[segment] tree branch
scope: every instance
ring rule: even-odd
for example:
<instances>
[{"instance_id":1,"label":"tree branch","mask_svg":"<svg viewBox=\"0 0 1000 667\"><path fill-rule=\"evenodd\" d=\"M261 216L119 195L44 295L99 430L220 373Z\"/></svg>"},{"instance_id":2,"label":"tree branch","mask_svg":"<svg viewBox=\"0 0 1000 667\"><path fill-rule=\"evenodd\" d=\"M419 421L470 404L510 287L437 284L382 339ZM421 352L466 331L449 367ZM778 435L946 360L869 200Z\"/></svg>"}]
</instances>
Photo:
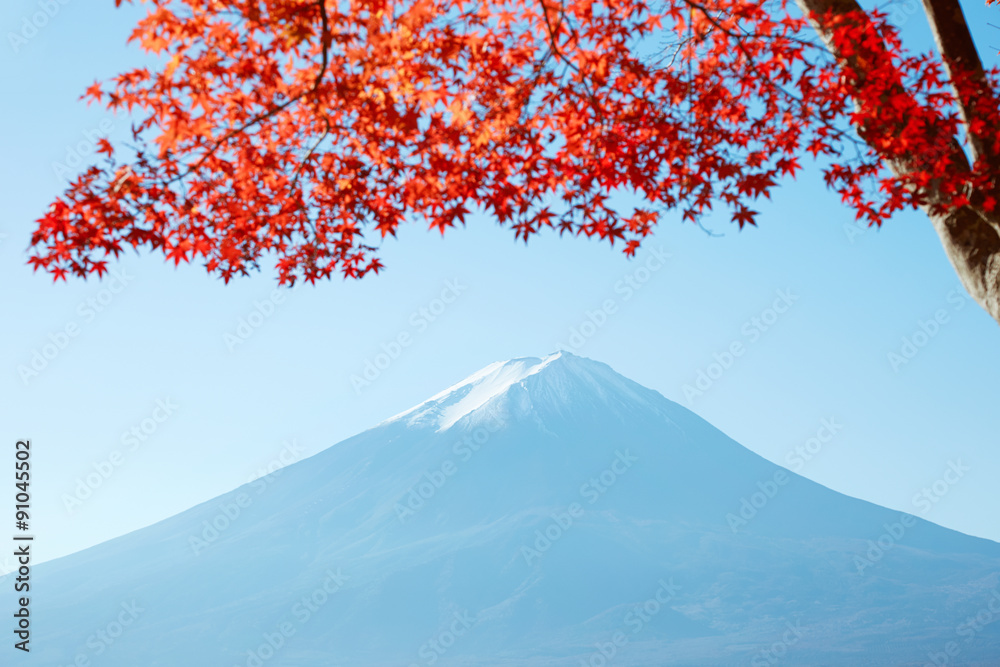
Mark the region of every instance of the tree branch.
<instances>
[{"instance_id":1,"label":"tree branch","mask_svg":"<svg viewBox=\"0 0 1000 667\"><path fill-rule=\"evenodd\" d=\"M969 91L958 90L955 77L964 77L984 97L978 100L996 107L997 100L991 89L960 4L955 0L922 0L935 41L944 58L944 64L954 91L957 104L967 130L973 164L983 158L993 171L998 167L997 154L985 139L972 130L971 120L976 117L975 102L968 97Z\"/></svg>"},{"instance_id":2,"label":"tree branch","mask_svg":"<svg viewBox=\"0 0 1000 667\"><path fill-rule=\"evenodd\" d=\"M283 103L267 111L259 113L238 127L231 130L213 143L197 162L190 166L181 173L165 182L164 185L168 185L187 176L196 170L224 144L233 137L244 132L258 123L274 116L303 98L316 92L328 68L330 39L328 14L325 5L326 0L317 0L321 21L321 66L310 88L290 98Z\"/></svg>"},{"instance_id":3,"label":"tree branch","mask_svg":"<svg viewBox=\"0 0 1000 667\"><path fill-rule=\"evenodd\" d=\"M1000 222L996 212L987 213L968 205L949 208L942 214L940 204L945 204L942 194L930 188L921 207L930 219L940 239L949 260L969 294L1000 324ZM982 72L982 67L956 0L924 0L932 26L947 61ZM856 0L796 0L797 4L813 25L829 52L840 62L842 67L863 82L869 70L869 64L856 54L849 55L839 52L834 39L834 27L823 22L825 16L837 20L846 16L863 16L864 12ZM970 171L969 160L957 137L951 137L948 146L948 155L955 170ZM914 165L919 165L928 156L913 155L900 159L887 161L888 166L897 177L906 176ZM981 142L973 148L975 156L989 156ZM893 94L909 95L899 83ZM888 58L890 54L883 50L874 56ZM973 109L963 108L963 113L974 113Z\"/></svg>"}]
</instances>

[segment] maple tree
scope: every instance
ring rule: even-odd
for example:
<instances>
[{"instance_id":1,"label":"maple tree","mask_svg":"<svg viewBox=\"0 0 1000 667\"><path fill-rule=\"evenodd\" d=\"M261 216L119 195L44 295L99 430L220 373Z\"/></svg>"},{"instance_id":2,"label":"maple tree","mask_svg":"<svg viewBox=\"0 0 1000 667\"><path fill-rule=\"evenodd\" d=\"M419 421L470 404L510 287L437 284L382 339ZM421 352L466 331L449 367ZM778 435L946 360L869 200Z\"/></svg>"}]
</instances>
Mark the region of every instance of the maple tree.
<instances>
[{"instance_id":1,"label":"maple tree","mask_svg":"<svg viewBox=\"0 0 1000 667\"><path fill-rule=\"evenodd\" d=\"M148 0L148 12L131 37L159 59L157 68L138 67L86 90L85 99L133 116L132 142L117 147L102 139L99 162L82 173L36 223L29 262L59 278L105 273L108 262L128 247L154 249L175 263L198 261L227 281L273 259L281 282L314 281L337 273L356 278L382 268L376 244L405 222L422 221L443 233L475 212L487 214L525 240L546 227L621 243L631 255L664 215L696 221L713 207L724 207L739 228L756 223L753 202L799 171L804 156L820 160L826 182L861 219L877 226L900 209L919 208L927 214L967 291L1000 322L1000 111L996 71L984 69L957 0L923 0L939 51L911 54L882 12L864 10L853 0L665 0L655 5L642 0L261 0Z\"/></svg>"}]
</instances>

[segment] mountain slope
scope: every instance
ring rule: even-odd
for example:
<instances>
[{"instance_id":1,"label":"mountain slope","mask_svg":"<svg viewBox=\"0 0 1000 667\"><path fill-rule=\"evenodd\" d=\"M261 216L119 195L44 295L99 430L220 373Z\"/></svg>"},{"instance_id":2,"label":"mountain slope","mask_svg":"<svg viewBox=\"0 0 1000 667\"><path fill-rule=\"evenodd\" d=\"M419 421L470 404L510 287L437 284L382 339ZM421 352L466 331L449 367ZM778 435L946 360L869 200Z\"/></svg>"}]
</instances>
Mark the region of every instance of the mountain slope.
<instances>
[{"instance_id":1,"label":"mountain slope","mask_svg":"<svg viewBox=\"0 0 1000 667\"><path fill-rule=\"evenodd\" d=\"M924 665L954 642L959 651L945 664L998 664L1000 625L962 626L988 606L1000 583L1000 546L837 493L774 465L739 445L686 409L590 360L562 354L496 363L400 415L297 464L150 527L37 568L36 660L66 666L82 654L98 665L281 665L305 667L336 665L736 665L793 664ZM118 621L124 603L135 617L110 644L95 634Z\"/></svg>"}]
</instances>

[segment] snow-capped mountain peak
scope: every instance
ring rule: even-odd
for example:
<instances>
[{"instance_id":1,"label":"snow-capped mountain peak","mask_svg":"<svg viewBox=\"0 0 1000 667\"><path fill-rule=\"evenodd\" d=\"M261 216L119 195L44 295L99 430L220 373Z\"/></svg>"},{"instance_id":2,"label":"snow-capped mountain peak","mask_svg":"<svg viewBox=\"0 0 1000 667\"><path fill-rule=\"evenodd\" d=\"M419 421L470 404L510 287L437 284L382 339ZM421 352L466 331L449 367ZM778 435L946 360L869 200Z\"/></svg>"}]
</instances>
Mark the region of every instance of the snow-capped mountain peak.
<instances>
[{"instance_id":1,"label":"snow-capped mountain peak","mask_svg":"<svg viewBox=\"0 0 1000 667\"><path fill-rule=\"evenodd\" d=\"M527 357L492 363L425 401L389 419L385 423L403 421L408 426L418 426L444 432L465 418L512 420L516 414L538 413L543 410L560 412L564 409L598 408L605 414L620 414L622 409L651 411L663 415L666 401L662 396L623 377L605 364L564 351L559 351L543 357Z\"/></svg>"},{"instance_id":2,"label":"snow-capped mountain peak","mask_svg":"<svg viewBox=\"0 0 1000 667\"><path fill-rule=\"evenodd\" d=\"M423 402L387 420L388 422L405 419L412 424L431 421L439 431L446 429L527 378L540 372L554 362L566 356L577 358L565 352L557 352L541 358L527 357L495 362L474 373L458 383L442 391Z\"/></svg>"},{"instance_id":3,"label":"snow-capped mountain peak","mask_svg":"<svg viewBox=\"0 0 1000 667\"><path fill-rule=\"evenodd\" d=\"M943 664L959 649L961 665L996 665L1000 649L1000 624L968 625L1000 596L1000 545L951 531L913 516L842 495L761 458L689 411L594 360L563 353L494 363L388 422L152 526L39 567L35 579L47 596L37 618L38 664L78 664L83 645L99 647L102 667L172 667L176 665L375 667L394 665L569 667L610 663L634 666L774 664L779 646L788 665L902 665ZM112 647L92 642L124 601L143 610Z\"/></svg>"}]
</instances>

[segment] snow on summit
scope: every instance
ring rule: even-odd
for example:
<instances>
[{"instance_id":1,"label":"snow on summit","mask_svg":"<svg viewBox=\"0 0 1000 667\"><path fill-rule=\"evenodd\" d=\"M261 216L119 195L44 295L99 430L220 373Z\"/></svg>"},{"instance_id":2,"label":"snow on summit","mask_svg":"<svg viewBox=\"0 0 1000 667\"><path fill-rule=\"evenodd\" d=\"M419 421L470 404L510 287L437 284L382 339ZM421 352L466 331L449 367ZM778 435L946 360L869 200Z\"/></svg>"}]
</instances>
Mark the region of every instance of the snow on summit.
<instances>
[{"instance_id":1,"label":"snow on summit","mask_svg":"<svg viewBox=\"0 0 1000 667\"><path fill-rule=\"evenodd\" d=\"M524 358L514 359L504 362L495 362L412 408L388 420L392 421L409 416L409 423L421 423L432 422L438 426L438 430L444 430L455 424L458 420L481 407L490 400L506 391L510 387L521 382L527 377L538 372L560 357L562 353L558 352L542 358Z\"/></svg>"},{"instance_id":2,"label":"snow on summit","mask_svg":"<svg viewBox=\"0 0 1000 667\"><path fill-rule=\"evenodd\" d=\"M580 357L565 351L559 351L543 357L527 357L495 362L487 366L423 402L387 420L389 422L405 419L409 425L433 426L438 431L446 430L492 401L502 397L516 386L526 390L534 375L544 385L550 395L567 402L582 393L596 393L606 398L610 390L625 391L631 401L647 402L639 395L649 391L626 380L604 364ZM533 394L537 400L537 389Z\"/></svg>"}]
</instances>

